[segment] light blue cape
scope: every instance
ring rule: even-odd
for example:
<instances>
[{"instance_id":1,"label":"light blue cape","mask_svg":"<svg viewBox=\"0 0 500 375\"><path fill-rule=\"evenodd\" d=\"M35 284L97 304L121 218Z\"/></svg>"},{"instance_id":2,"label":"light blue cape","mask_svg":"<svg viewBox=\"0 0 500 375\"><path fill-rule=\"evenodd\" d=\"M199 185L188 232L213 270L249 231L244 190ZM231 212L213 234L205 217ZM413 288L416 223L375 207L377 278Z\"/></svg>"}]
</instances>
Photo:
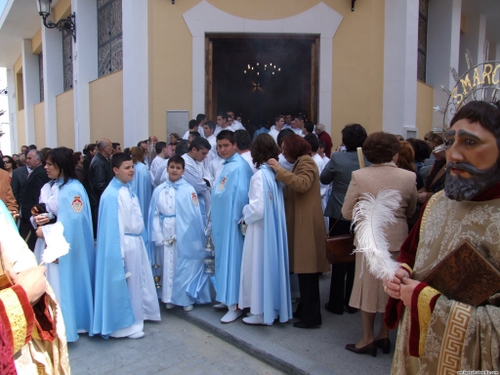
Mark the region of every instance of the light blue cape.
<instances>
[{"instance_id":1,"label":"light blue cape","mask_svg":"<svg viewBox=\"0 0 500 375\"><path fill-rule=\"evenodd\" d=\"M6 206L4 202L0 199L0 215L4 217L5 218L7 222L11 223L16 229L17 233L18 232L18 228L16 224L13 219L12 215Z\"/></svg>"},{"instance_id":2,"label":"light blue cape","mask_svg":"<svg viewBox=\"0 0 500 375\"><path fill-rule=\"evenodd\" d=\"M182 177L177 182L172 182L168 179L156 188L151 200L148 221L148 237L152 238L153 219L160 193L172 186L175 190L175 216L177 255L177 262L174 274L172 297L172 303L181 306L187 306L197 303L201 304L211 302L209 275L204 272L204 246L206 240L198 198L195 189ZM163 251L163 245L157 248L154 242L149 241L149 253L154 254L158 251Z\"/></svg>"},{"instance_id":3,"label":"light blue cape","mask_svg":"<svg viewBox=\"0 0 500 375\"><path fill-rule=\"evenodd\" d=\"M269 165L262 165L260 169L262 173L263 187L264 213L264 236L263 259L263 286L264 290L262 291L264 319L264 324L272 324L278 314L280 322L287 322L293 315L292 311L290 287L288 248L286 222L283 193L283 183L275 181L275 176Z\"/></svg>"},{"instance_id":4,"label":"light blue cape","mask_svg":"<svg viewBox=\"0 0 500 375\"><path fill-rule=\"evenodd\" d=\"M121 182L115 177L111 181L101 197L98 216L98 229L96 257L95 300L93 334L100 334L106 338L115 331L129 326L135 323L135 319L126 281L121 251L118 217L118 193L120 188L128 185Z\"/></svg>"},{"instance_id":5,"label":"light blue cape","mask_svg":"<svg viewBox=\"0 0 500 375\"><path fill-rule=\"evenodd\" d=\"M212 193L211 215L212 225L212 234L215 250L215 274L216 300L229 306L238 303L243 243L244 239L238 223L242 216L243 207L248 203L248 195L250 180L253 172L248 163L238 154L234 155L223 162L223 168L218 179L213 188Z\"/></svg>"},{"instance_id":6,"label":"light blue cape","mask_svg":"<svg viewBox=\"0 0 500 375\"><path fill-rule=\"evenodd\" d=\"M89 199L83 186L78 180L70 179L67 183L59 187L58 198L58 221L64 225L64 237L70 245L70 251L65 255L59 258L59 269L61 296L60 304L66 328L67 342L75 342L78 338L77 330L86 330L92 337L93 315L93 298L95 263L95 256L91 213ZM60 179L54 183L61 185L63 181Z\"/></svg>"},{"instance_id":7,"label":"light blue cape","mask_svg":"<svg viewBox=\"0 0 500 375\"><path fill-rule=\"evenodd\" d=\"M130 184L136 193L141 209L142 214L147 227L147 221L148 213L150 202L152 196L153 188L149 171L146 165L142 162L138 162L134 164L134 176Z\"/></svg>"}]
</instances>

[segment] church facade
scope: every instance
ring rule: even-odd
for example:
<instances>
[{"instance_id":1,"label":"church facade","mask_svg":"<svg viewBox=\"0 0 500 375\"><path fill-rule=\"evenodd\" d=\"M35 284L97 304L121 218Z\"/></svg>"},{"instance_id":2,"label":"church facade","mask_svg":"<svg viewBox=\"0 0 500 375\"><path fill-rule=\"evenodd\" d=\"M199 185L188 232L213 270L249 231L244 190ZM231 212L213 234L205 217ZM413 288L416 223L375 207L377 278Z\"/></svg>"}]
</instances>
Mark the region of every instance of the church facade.
<instances>
[{"instance_id":1,"label":"church facade","mask_svg":"<svg viewBox=\"0 0 500 375\"><path fill-rule=\"evenodd\" d=\"M9 0L0 20L0 65L7 68L10 137L13 149L18 150L20 145L34 143L40 147L67 146L79 151L86 144L106 136L128 148L152 134L165 141L172 132L185 133L188 120L206 112L213 121L219 110L232 110L247 120L273 118L265 113L284 114L305 109L314 123L324 123L336 146L340 143L340 131L347 123L360 123L370 132L382 130L407 137L422 137L427 131L441 128L444 116L432 108L445 106L448 95L441 87L450 90L456 85L449 67L454 67L460 75L468 70L465 51L474 63L500 59L500 14L489 11L487 0L251 0L62 0L54 3L49 18L56 22L74 13L76 36L44 27L33 0ZM260 64L283 70L287 77L271 89L270 81L242 78ZM281 96L285 98L281 107L269 106ZM260 118L248 109L257 107L262 111ZM245 98L238 103L233 97Z\"/></svg>"}]
</instances>

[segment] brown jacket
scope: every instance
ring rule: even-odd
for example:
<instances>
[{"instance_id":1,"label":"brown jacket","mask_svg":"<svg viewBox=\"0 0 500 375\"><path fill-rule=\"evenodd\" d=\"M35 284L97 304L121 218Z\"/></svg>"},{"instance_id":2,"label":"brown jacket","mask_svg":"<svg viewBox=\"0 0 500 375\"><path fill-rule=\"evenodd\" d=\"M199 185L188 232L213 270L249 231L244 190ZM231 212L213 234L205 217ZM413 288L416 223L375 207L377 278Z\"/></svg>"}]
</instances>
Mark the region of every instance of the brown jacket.
<instances>
[{"instance_id":1,"label":"brown jacket","mask_svg":"<svg viewBox=\"0 0 500 375\"><path fill-rule=\"evenodd\" d=\"M0 199L4 202L7 207L9 211L13 211L18 214L18 206L15 198L12 191L10 183L10 177L8 173L4 170L0 169Z\"/></svg>"},{"instance_id":2,"label":"brown jacket","mask_svg":"<svg viewBox=\"0 0 500 375\"><path fill-rule=\"evenodd\" d=\"M309 273L325 272L330 268L326 258L325 240L326 234L326 229L321 204L318 167L312 158L308 154L298 158L290 172L281 168L276 175L276 179L286 184L284 195L287 227L290 268L291 272L304 274Z\"/></svg>"}]
</instances>

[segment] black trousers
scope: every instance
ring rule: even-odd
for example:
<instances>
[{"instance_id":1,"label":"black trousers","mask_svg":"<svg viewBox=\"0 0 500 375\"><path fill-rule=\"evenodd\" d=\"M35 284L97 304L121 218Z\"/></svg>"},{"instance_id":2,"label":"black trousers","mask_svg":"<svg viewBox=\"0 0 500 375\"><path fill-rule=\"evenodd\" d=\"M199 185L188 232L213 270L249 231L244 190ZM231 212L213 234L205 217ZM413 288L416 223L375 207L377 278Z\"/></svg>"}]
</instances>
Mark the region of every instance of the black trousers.
<instances>
[{"instance_id":1,"label":"black trousers","mask_svg":"<svg viewBox=\"0 0 500 375\"><path fill-rule=\"evenodd\" d=\"M297 313L300 321L306 325L322 325L322 320L320 310L319 273L314 273L310 274L298 274L299 285L301 301L297 308Z\"/></svg>"},{"instance_id":2,"label":"black trousers","mask_svg":"<svg viewBox=\"0 0 500 375\"><path fill-rule=\"evenodd\" d=\"M93 227L94 239L97 238L97 234L98 218L98 205L92 205L91 203L91 209L92 221Z\"/></svg>"},{"instance_id":3,"label":"black trousers","mask_svg":"<svg viewBox=\"0 0 500 375\"><path fill-rule=\"evenodd\" d=\"M348 263L332 264L332 272L328 305L331 310L338 314L342 314L344 310L344 306L348 306L352 290L355 270L355 262ZM338 235L350 233L350 229L351 221L339 220L335 226L336 219L330 218L330 222L329 222L331 231L330 235Z\"/></svg>"}]
</instances>

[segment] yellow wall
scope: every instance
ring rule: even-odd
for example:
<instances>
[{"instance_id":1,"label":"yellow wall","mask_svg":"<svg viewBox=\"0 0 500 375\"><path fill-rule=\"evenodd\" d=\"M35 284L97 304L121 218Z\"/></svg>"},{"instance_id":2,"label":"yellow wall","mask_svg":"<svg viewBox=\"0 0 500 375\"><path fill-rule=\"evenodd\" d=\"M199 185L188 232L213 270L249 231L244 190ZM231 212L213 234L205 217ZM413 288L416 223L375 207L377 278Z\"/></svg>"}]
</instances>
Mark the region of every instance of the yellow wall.
<instances>
[{"instance_id":1,"label":"yellow wall","mask_svg":"<svg viewBox=\"0 0 500 375\"><path fill-rule=\"evenodd\" d=\"M341 143L341 131L346 124L353 123L358 123L365 127L368 133L382 130L383 112L384 32L385 13L384 2L378 0L356 2L355 12L350 12L351 1L342 1L342 11L336 10L345 16L333 40L333 52L332 115L332 139L335 147ZM331 1L326 3L333 7Z\"/></svg>"},{"instance_id":2,"label":"yellow wall","mask_svg":"<svg viewBox=\"0 0 500 375\"><path fill-rule=\"evenodd\" d=\"M385 15L384 2L379 0L364 0L356 4L356 10L351 12L351 2L347 0L324 0L323 2L338 12L344 17L333 39L332 119L319 119L320 122L332 122L332 135L335 146L340 143L340 131L346 123L359 122L370 132L382 129L383 96L383 71L384 19ZM184 12L198 4L201 0L181 0L172 5L170 1L160 0L150 0L149 5L149 88L150 134L164 134L166 110L189 109L191 118L195 115L192 111L192 38L182 16ZM230 14L245 18L264 20L286 18L303 12L318 4L319 0L290 1L286 0L207 0L210 4Z\"/></svg>"},{"instance_id":3,"label":"yellow wall","mask_svg":"<svg viewBox=\"0 0 500 375\"><path fill-rule=\"evenodd\" d=\"M60 0L58 4L54 7L53 11L54 15L54 20L58 22L61 18L65 18L70 15L71 7L71 0Z\"/></svg>"},{"instance_id":4,"label":"yellow wall","mask_svg":"<svg viewBox=\"0 0 500 375\"><path fill-rule=\"evenodd\" d=\"M428 132L432 130L433 124L433 103L434 89L430 86L420 81L417 81L417 98L416 121L416 126L418 130L418 138L423 139L424 135Z\"/></svg>"},{"instance_id":5,"label":"yellow wall","mask_svg":"<svg viewBox=\"0 0 500 375\"><path fill-rule=\"evenodd\" d=\"M17 113L17 126L18 140L17 149L15 149L15 145L14 144L12 148L16 150L16 154L19 151L21 146L27 144L26 137L25 127L24 110L19 110Z\"/></svg>"},{"instance_id":6,"label":"yellow wall","mask_svg":"<svg viewBox=\"0 0 500 375\"><path fill-rule=\"evenodd\" d=\"M36 55L39 55L42 51L42 35L41 28L37 33L32 39L32 53Z\"/></svg>"},{"instance_id":7,"label":"yellow wall","mask_svg":"<svg viewBox=\"0 0 500 375\"><path fill-rule=\"evenodd\" d=\"M124 143L123 132L123 74L121 70L91 82L89 86L90 106L90 138L92 142L104 137L110 139L114 142Z\"/></svg>"},{"instance_id":8,"label":"yellow wall","mask_svg":"<svg viewBox=\"0 0 500 375\"><path fill-rule=\"evenodd\" d=\"M61 94L56 97L57 115L57 145L75 149L75 141L74 118L74 99L73 90L69 90Z\"/></svg>"},{"instance_id":9,"label":"yellow wall","mask_svg":"<svg viewBox=\"0 0 500 375\"><path fill-rule=\"evenodd\" d=\"M35 143L38 148L42 148L46 146L45 127L44 106L44 102L41 102L34 105L33 109L34 113L35 135Z\"/></svg>"},{"instance_id":10,"label":"yellow wall","mask_svg":"<svg viewBox=\"0 0 500 375\"><path fill-rule=\"evenodd\" d=\"M19 111L24 109L24 100L23 77L23 73L22 56L20 56L14 65L15 82L16 102L16 109Z\"/></svg>"}]
</instances>

